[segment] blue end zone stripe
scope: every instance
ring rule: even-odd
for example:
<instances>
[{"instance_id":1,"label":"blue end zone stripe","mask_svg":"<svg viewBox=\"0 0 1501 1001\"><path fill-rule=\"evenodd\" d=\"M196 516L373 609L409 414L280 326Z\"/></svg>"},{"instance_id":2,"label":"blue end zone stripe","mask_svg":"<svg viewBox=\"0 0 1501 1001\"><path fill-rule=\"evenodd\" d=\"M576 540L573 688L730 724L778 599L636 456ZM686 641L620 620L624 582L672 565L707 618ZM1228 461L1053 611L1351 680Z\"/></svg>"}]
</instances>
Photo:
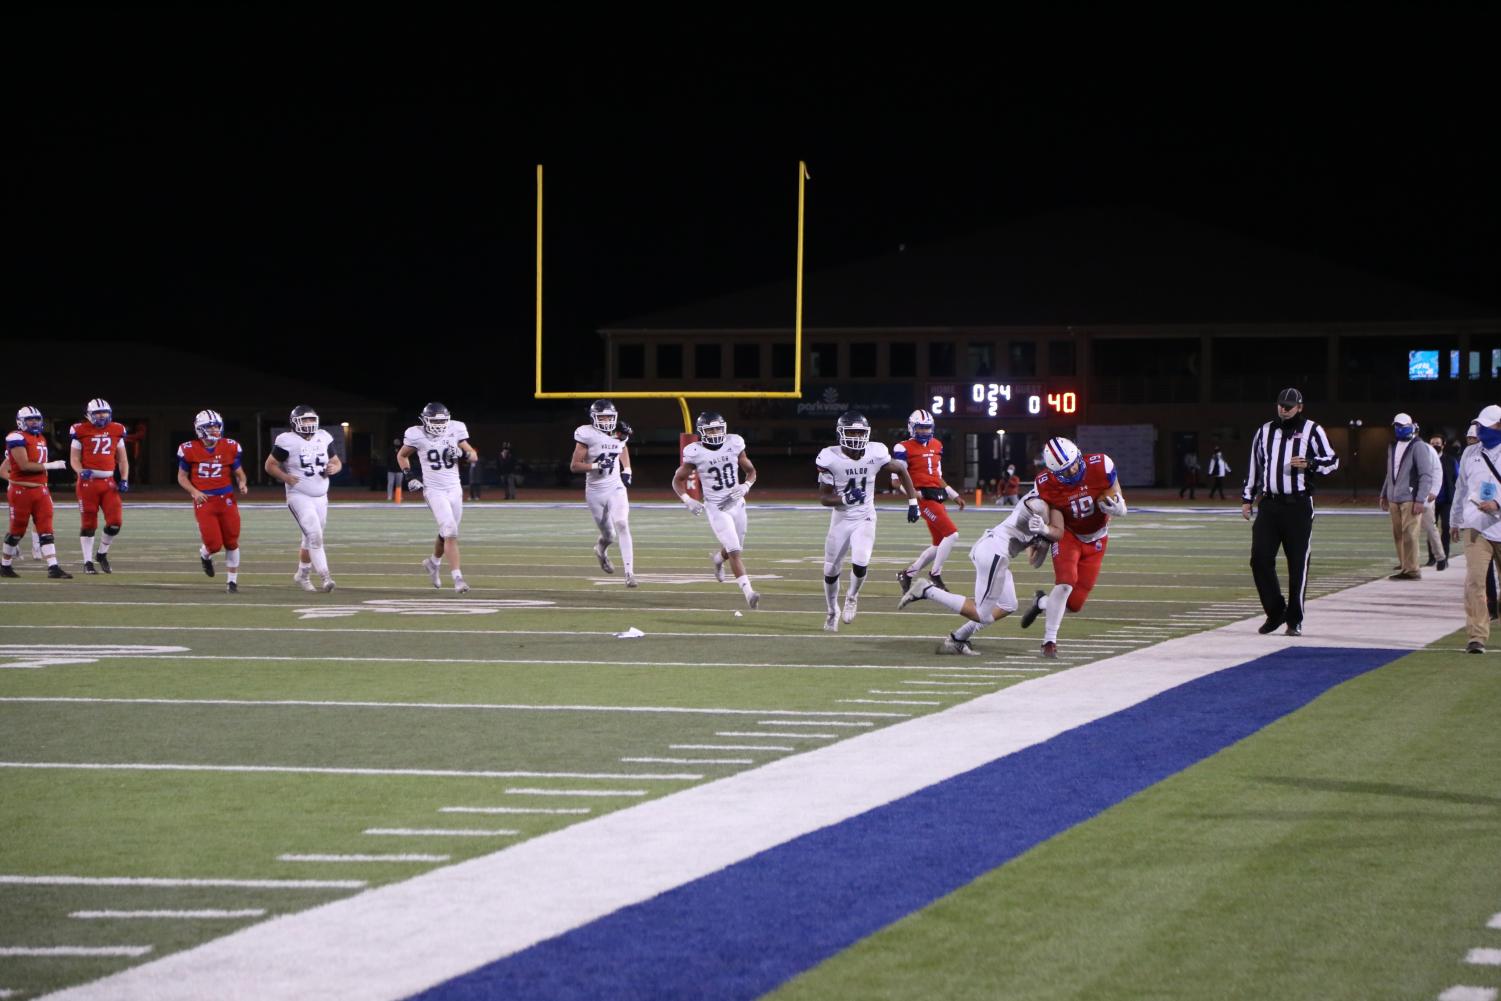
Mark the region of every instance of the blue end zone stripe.
<instances>
[{"instance_id":1,"label":"blue end zone stripe","mask_svg":"<svg viewBox=\"0 0 1501 1001\"><path fill-rule=\"evenodd\" d=\"M580 999L693 997L754 998L1058 834L1253 733L1339 684L1405 655L1405 650L1304 648L1285 650L1180 686L1128 709L773 849L418 994L425 1001L502 998Z\"/></svg>"}]
</instances>

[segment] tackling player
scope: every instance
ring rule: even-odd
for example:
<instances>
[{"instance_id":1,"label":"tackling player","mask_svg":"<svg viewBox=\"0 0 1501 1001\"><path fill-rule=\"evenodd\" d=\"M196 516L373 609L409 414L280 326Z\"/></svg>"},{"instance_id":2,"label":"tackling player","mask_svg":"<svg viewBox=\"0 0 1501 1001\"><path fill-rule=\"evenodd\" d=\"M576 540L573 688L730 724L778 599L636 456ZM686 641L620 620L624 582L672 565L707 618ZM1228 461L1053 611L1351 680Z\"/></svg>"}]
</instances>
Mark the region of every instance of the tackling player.
<instances>
[{"instance_id":1,"label":"tackling player","mask_svg":"<svg viewBox=\"0 0 1501 1001\"><path fill-rule=\"evenodd\" d=\"M237 441L223 436L223 419L217 412L205 409L197 414L194 421L195 440L182 443L177 450L178 466L177 482L192 498L201 538L200 559L204 573L211 578L216 574L212 558L222 547L226 555L226 592L238 593L237 579L240 554L238 539L241 525L239 510L234 497L236 486L241 495L248 494L247 478L242 466L241 447Z\"/></svg>"},{"instance_id":2,"label":"tackling player","mask_svg":"<svg viewBox=\"0 0 1501 1001\"><path fill-rule=\"evenodd\" d=\"M934 419L929 412L920 409L912 412L908 419L909 439L899 443L892 449L892 457L906 463L912 483L920 494L919 511L930 532L931 542L911 565L896 575L904 593L910 588L914 576L931 564L930 580L941 588L945 588L942 572L946 560L958 538L957 528L945 510L944 499L956 501L961 512L965 506L964 498L944 481L941 467L943 444L934 437Z\"/></svg>"},{"instance_id":3,"label":"tackling player","mask_svg":"<svg viewBox=\"0 0 1501 1001\"><path fill-rule=\"evenodd\" d=\"M1020 626L1028 628L1042 612L1046 614L1041 656L1055 658L1058 629L1066 611L1080 612L1097 580L1108 543L1108 525L1112 517L1126 515L1127 509L1112 460L1103 453L1083 454L1071 440L1057 436L1048 440L1043 450L1046 469L1036 480L1035 491L1052 508L1052 526L1066 529L1052 548L1055 584L1050 593L1036 591L1033 604L1023 615Z\"/></svg>"},{"instance_id":4,"label":"tackling player","mask_svg":"<svg viewBox=\"0 0 1501 1001\"><path fill-rule=\"evenodd\" d=\"M28 522L34 524L43 555L48 564L48 578L71 579L72 575L63 570L58 563L53 532L53 504L47 481L47 471L66 467L64 460L48 460L48 446L44 432L45 422L42 412L33 406L23 406L16 413L16 429L6 435L7 491L9 526L0 553L0 577L19 577L12 565L19 554L19 544L26 533Z\"/></svg>"},{"instance_id":5,"label":"tackling player","mask_svg":"<svg viewBox=\"0 0 1501 1001\"><path fill-rule=\"evenodd\" d=\"M590 423L577 427L574 433L575 446L570 463L570 471L586 473L586 501L600 534L593 551L604 573L613 574L614 568L607 551L610 544L618 540L627 589L638 587L633 570L633 543L629 522L629 501L627 490L631 481L630 458L627 443L630 427L621 421L612 401L600 399L590 405Z\"/></svg>"},{"instance_id":6,"label":"tackling player","mask_svg":"<svg viewBox=\"0 0 1501 1001\"><path fill-rule=\"evenodd\" d=\"M741 556L747 532L745 497L756 481L757 473L746 452L744 439L739 435L728 433L726 420L718 412L704 411L696 419L695 426L699 440L684 447L682 462L674 474L671 487L694 516L706 514L711 528L722 548L713 554L716 580L723 581L723 567L726 562L751 609L758 608L760 597L752 588ZM696 473L705 500L700 502L687 493L689 477Z\"/></svg>"},{"instance_id":7,"label":"tackling player","mask_svg":"<svg viewBox=\"0 0 1501 1001\"><path fill-rule=\"evenodd\" d=\"M441 588L441 561L446 555L455 592L463 595L471 589L462 576L458 539L464 495L457 467L460 457L476 463L479 455L469 442L467 427L463 422L452 420L448 408L439 402L426 404L420 416L421 423L407 428L397 458L407 491L421 491L437 523L438 533L432 556L425 558L422 565L435 588Z\"/></svg>"},{"instance_id":8,"label":"tackling player","mask_svg":"<svg viewBox=\"0 0 1501 1001\"><path fill-rule=\"evenodd\" d=\"M123 523L123 506L119 495L129 491L130 466L123 442L126 431L122 424L113 421L111 405L101 397L87 402L84 421L72 425L69 464L77 477L76 490L80 512L80 541L86 574L111 573L108 552ZM103 509L105 522L103 537L98 540L97 570L94 551L99 512ZM114 478L117 468L119 473L118 486Z\"/></svg>"},{"instance_id":9,"label":"tackling player","mask_svg":"<svg viewBox=\"0 0 1501 1001\"><path fill-rule=\"evenodd\" d=\"M298 569L293 579L304 591L331 592L336 586L331 574L324 545L324 533L327 521L329 478L340 473L342 462L338 455L329 450L333 440L330 433L321 429L318 413L310 406L300 405L291 410L289 422L291 430L278 435L264 465L266 472L285 486L288 507L301 532ZM318 570L322 582L318 587L313 584L310 573Z\"/></svg>"},{"instance_id":10,"label":"tackling player","mask_svg":"<svg viewBox=\"0 0 1501 1001\"><path fill-rule=\"evenodd\" d=\"M849 553L852 573L843 610L843 622L852 623L856 617L859 592L865 580L875 538L876 517L873 488L882 473L895 475L909 498L907 521L916 522L920 516L916 490L905 463L893 458L884 444L870 441L870 424L861 414L850 410L835 422L839 445L824 448L816 458L820 504L833 508L825 544L823 569L826 599L825 631L837 632L839 620L839 580L845 555Z\"/></svg>"}]
</instances>

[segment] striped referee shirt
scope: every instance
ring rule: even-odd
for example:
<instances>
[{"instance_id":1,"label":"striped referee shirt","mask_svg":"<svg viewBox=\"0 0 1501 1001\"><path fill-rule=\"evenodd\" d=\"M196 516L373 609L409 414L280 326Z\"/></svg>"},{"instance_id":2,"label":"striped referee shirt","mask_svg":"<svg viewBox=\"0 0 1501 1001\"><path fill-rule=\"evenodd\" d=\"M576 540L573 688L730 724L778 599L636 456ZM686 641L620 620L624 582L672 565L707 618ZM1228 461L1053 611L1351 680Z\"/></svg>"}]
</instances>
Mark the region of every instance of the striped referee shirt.
<instances>
[{"instance_id":1,"label":"striped referee shirt","mask_svg":"<svg viewBox=\"0 0 1501 1001\"><path fill-rule=\"evenodd\" d=\"M1311 492L1312 486L1307 474L1313 472L1327 476L1339 468L1339 459L1330 445L1324 429L1312 420L1301 417L1294 418L1290 429L1284 429L1280 420L1269 421L1258 429L1253 438L1248 473L1242 497L1243 503L1252 503L1259 494L1266 493L1282 495ZM1308 459L1308 469L1293 468L1289 463L1296 455Z\"/></svg>"}]
</instances>

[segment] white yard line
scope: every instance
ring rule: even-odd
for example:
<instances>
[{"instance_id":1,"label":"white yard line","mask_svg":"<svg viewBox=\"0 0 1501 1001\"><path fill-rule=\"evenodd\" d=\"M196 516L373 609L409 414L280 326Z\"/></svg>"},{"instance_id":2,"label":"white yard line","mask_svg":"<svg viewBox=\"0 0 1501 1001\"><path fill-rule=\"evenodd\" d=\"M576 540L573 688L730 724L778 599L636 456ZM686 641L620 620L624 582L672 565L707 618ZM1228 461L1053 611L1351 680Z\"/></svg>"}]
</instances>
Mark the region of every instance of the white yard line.
<instances>
[{"instance_id":1,"label":"white yard line","mask_svg":"<svg viewBox=\"0 0 1501 1001\"><path fill-rule=\"evenodd\" d=\"M780 726L812 726L841 728L854 727L870 727L875 724L868 722L848 722L824 720L811 721L781 720L759 720L757 725ZM822 713L818 715L860 715L855 713Z\"/></svg>"},{"instance_id":2,"label":"white yard line","mask_svg":"<svg viewBox=\"0 0 1501 1001\"><path fill-rule=\"evenodd\" d=\"M1466 955L1465 962L1472 965L1501 966L1501 948L1471 948Z\"/></svg>"},{"instance_id":3,"label":"white yard line","mask_svg":"<svg viewBox=\"0 0 1501 1001\"><path fill-rule=\"evenodd\" d=\"M1491 917L1487 923L1486 927L1493 929L1501 929L1501 913L1497 913Z\"/></svg>"},{"instance_id":4,"label":"white yard line","mask_svg":"<svg viewBox=\"0 0 1501 1001\"><path fill-rule=\"evenodd\" d=\"M362 880L247 879L229 878L100 877L18 875L0 875L0 885L28 885L190 888L225 887L257 889L360 889L368 884Z\"/></svg>"},{"instance_id":5,"label":"white yard line","mask_svg":"<svg viewBox=\"0 0 1501 1001\"><path fill-rule=\"evenodd\" d=\"M121 920L144 919L236 919L264 916L267 912L263 907L237 910L86 910L71 912L69 918L87 920L117 919Z\"/></svg>"},{"instance_id":6,"label":"white yard line","mask_svg":"<svg viewBox=\"0 0 1501 1001\"><path fill-rule=\"evenodd\" d=\"M725 737L758 737L792 739L836 739L839 734L811 733L772 732L759 732L717 731L714 736Z\"/></svg>"},{"instance_id":7,"label":"white yard line","mask_svg":"<svg viewBox=\"0 0 1501 1001\"><path fill-rule=\"evenodd\" d=\"M1422 589L1384 580L1309 603L1304 638L1257 635L1253 623L1240 623L1162 644L1008 687L939 712L878 729L535 837L503 850L300 913L266 922L57 995L57 1001L169 1001L222 995L226 983L257 999L399 999L820 828L872 809L1207 675L1279 650L1309 646L1417 649L1452 632L1464 574L1441 575Z\"/></svg>"},{"instance_id":8,"label":"white yard line","mask_svg":"<svg viewBox=\"0 0 1501 1001\"><path fill-rule=\"evenodd\" d=\"M876 699L857 699L835 699L836 703L845 704L869 704L892 705L933 706L937 706L942 704L934 701L916 700Z\"/></svg>"},{"instance_id":9,"label":"white yard line","mask_svg":"<svg viewBox=\"0 0 1501 1001\"><path fill-rule=\"evenodd\" d=\"M648 790L631 790L627 789L609 790L586 790L564 789L530 788L507 788L503 792L508 795L531 795L585 797L644 797L648 795Z\"/></svg>"},{"instance_id":10,"label":"white yard line","mask_svg":"<svg viewBox=\"0 0 1501 1001\"><path fill-rule=\"evenodd\" d=\"M415 777L495 778L550 778L647 781L691 781L701 779L702 775L686 773L653 774L649 773L594 773L544 772L517 770L476 771L425 769L351 768L299 766L219 765L168 763L0 762L0 769L141 771L304 774Z\"/></svg>"},{"instance_id":11,"label":"white yard line","mask_svg":"<svg viewBox=\"0 0 1501 1001\"><path fill-rule=\"evenodd\" d=\"M769 745L720 744L670 744L669 750L735 750L791 752L796 749L787 746Z\"/></svg>"},{"instance_id":12,"label":"white yard line","mask_svg":"<svg viewBox=\"0 0 1501 1001\"><path fill-rule=\"evenodd\" d=\"M679 764L684 765L750 765L756 763L750 758L702 759L655 757L623 757L619 759L625 763Z\"/></svg>"},{"instance_id":13,"label":"white yard line","mask_svg":"<svg viewBox=\"0 0 1501 1001\"><path fill-rule=\"evenodd\" d=\"M434 828L415 829L403 828L370 828L363 831L364 835L381 836L431 837L505 837L518 835L519 831L514 829L456 829Z\"/></svg>"},{"instance_id":14,"label":"white yard line","mask_svg":"<svg viewBox=\"0 0 1501 1001\"><path fill-rule=\"evenodd\" d=\"M1457 985L1444 990L1437 997L1437 1001L1497 1001L1499 992L1497 988L1475 986Z\"/></svg>"},{"instance_id":15,"label":"white yard line","mask_svg":"<svg viewBox=\"0 0 1501 1001\"><path fill-rule=\"evenodd\" d=\"M30 947L10 946L0 946L0 957L122 957L131 958L143 956L151 952L154 947L150 945L141 946L119 946L97 947L71 946Z\"/></svg>"},{"instance_id":16,"label":"white yard line","mask_svg":"<svg viewBox=\"0 0 1501 1001\"><path fill-rule=\"evenodd\" d=\"M451 856L444 854L405 853L391 854L355 854L285 853L277 856L278 861L287 862L342 863L435 863L448 861Z\"/></svg>"},{"instance_id":17,"label":"white yard line","mask_svg":"<svg viewBox=\"0 0 1501 1001\"><path fill-rule=\"evenodd\" d=\"M585 815L591 813L592 809L587 807L569 808L492 807L454 806L440 807L438 812L443 813L495 815L506 814L542 814L565 815Z\"/></svg>"}]
</instances>

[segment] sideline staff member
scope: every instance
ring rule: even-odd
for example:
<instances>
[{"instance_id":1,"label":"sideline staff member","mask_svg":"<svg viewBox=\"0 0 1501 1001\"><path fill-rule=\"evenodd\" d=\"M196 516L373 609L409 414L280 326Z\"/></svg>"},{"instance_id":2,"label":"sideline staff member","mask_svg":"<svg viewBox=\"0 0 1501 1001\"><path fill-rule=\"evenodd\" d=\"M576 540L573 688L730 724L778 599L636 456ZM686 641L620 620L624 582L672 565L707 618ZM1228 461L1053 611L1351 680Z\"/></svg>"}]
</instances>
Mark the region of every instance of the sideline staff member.
<instances>
[{"instance_id":1,"label":"sideline staff member","mask_svg":"<svg viewBox=\"0 0 1501 1001\"><path fill-rule=\"evenodd\" d=\"M1261 426L1253 436L1248 473L1242 497L1242 517L1250 520L1253 502L1261 498L1253 528L1251 569L1267 619L1258 632L1267 634L1286 622L1286 635L1301 636L1309 547L1314 513L1311 471L1325 477L1338 469L1339 462L1321 425L1301 415L1304 400L1298 389L1284 389L1277 398L1278 418ZM1279 547L1285 551L1289 568L1289 595L1283 598L1275 562Z\"/></svg>"}]
</instances>

